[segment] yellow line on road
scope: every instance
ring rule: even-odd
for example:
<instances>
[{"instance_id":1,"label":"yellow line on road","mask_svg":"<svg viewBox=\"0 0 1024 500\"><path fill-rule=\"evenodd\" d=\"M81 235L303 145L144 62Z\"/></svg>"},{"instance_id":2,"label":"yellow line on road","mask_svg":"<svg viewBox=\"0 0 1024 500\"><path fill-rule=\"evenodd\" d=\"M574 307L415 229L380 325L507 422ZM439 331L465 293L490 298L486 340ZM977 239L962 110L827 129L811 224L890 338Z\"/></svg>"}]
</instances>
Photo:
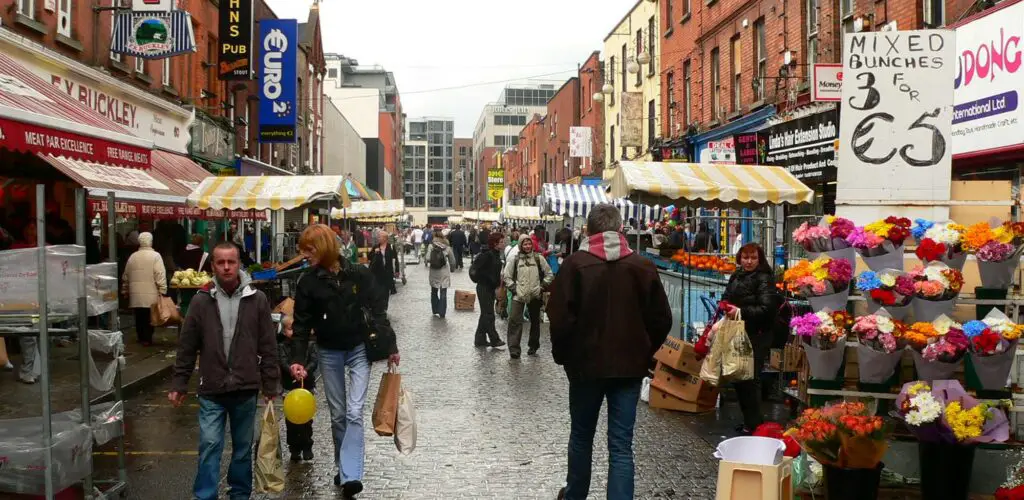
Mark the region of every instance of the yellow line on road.
<instances>
[{"instance_id":1,"label":"yellow line on road","mask_svg":"<svg viewBox=\"0 0 1024 500\"><path fill-rule=\"evenodd\" d=\"M196 456L199 452L186 450L184 451L126 451L125 454L129 456L164 456L168 455L181 456ZM117 456L118 452L94 452L93 456Z\"/></svg>"}]
</instances>

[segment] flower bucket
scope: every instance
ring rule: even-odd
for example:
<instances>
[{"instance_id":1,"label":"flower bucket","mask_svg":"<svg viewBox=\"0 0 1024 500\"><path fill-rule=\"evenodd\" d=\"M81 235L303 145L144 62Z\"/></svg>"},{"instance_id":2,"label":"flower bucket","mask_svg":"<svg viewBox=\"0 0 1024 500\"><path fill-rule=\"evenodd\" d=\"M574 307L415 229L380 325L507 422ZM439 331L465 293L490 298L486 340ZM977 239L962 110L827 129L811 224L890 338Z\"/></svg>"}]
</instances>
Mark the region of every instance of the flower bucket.
<instances>
[{"instance_id":1,"label":"flower bucket","mask_svg":"<svg viewBox=\"0 0 1024 500\"><path fill-rule=\"evenodd\" d=\"M807 297L807 299L813 311L818 312L828 309L832 311L846 311L849 294L849 288L848 286L840 292L828 295Z\"/></svg>"},{"instance_id":2,"label":"flower bucket","mask_svg":"<svg viewBox=\"0 0 1024 500\"><path fill-rule=\"evenodd\" d=\"M919 442L919 457L921 477L921 498L950 500L967 499L971 480L976 446L964 446L953 444L937 442Z\"/></svg>"},{"instance_id":3,"label":"flower bucket","mask_svg":"<svg viewBox=\"0 0 1024 500\"><path fill-rule=\"evenodd\" d=\"M865 295L865 299L869 313L873 314L883 307L885 308L891 318L900 321L904 321L911 311L913 300L907 306L883 306L874 300L869 296Z\"/></svg>"},{"instance_id":4,"label":"flower bucket","mask_svg":"<svg viewBox=\"0 0 1024 500\"><path fill-rule=\"evenodd\" d=\"M961 365L960 361L949 363L924 360L922 354L913 349L912 351L916 370L918 374L918 379L927 381L944 380L950 380L955 379L955 375L957 368Z\"/></svg>"},{"instance_id":5,"label":"flower bucket","mask_svg":"<svg viewBox=\"0 0 1024 500\"><path fill-rule=\"evenodd\" d=\"M1002 390L1006 388L1008 383L1009 374L1013 366L1017 346L1017 342L1013 341L1004 352L989 356L981 356L974 353L969 353L974 370L981 384L982 389L987 390Z\"/></svg>"},{"instance_id":6,"label":"flower bucket","mask_svg":"<svg viewBox=\"0 0 1024 500\"><path fill-rule=\"evenodd\" d=\"M879 272L886 269L904 270L904 246L901 245L891 251L872 257L861 255L864 262L872 271Z\"/></svg>"},{"instance_id":7,"label":"flower bucket","mask_svg":"<svg viewBox=\"0 0 1024 500\"><path fill-rule=\"evenodd\" d=\"M835 347L827 350L823 350L812 346L806 343L803 344L809 367L810 376L815 379L822 380L836 380L839 370L842 366L846 347L845 339L841 339L837 343Z\"/></svg>"},{"instance_id":8,"label":"flower bucket","mask_svg":"<svg viewBox=\"0 0 1024 500\"><path fill-rule=\"evenodd\" d=\"M903 350L900 349L892 353L886 353L877 351L865 345L857 345L859 377L860 382L864 383L879 384L887 382L893 374L903 355Z\"/></svg>"},{"instance_id":9,"label":"flower bucket","mask_svg":"<svg viewBox=\"0 0 1024 500\"><path fill-rule=\"evenodd\" d=\"M997 262L987 262L979 260L977 262L983 289L984 288L1006 290L1013 284L1016 270L1019 263L1019 254L1015 253L1007 261Z\"/></svg>"},{"instance_id":10,"label":"flower bucket","mask_svg":"<svg viewBox=\"0 0 1024 500\"><path fill-rule=\"evenodd\" d=\"M852 247L847 247L842 249L823 252L808 252L809 259L812 260L817 259L820 255L825 255L832 259L841 259L849 261L852 269L856 269L856 250Z\"/></svg>"},{"instance_id":11,"label":"flower bucket","mask_svg":"<svg viewBox=\"0 0 1024 500\"><path fill-rule=\"evenodd\" d=\"M911 303L914 314L914 320L918 322L931 322L943 315L951 316L955 305L955 299L951 299L942 301L933 301L916 297Z\"/></svg>"},{"instance_id":12,"label":"flower bucket","mask_svg":"<svg viewBox=\"0 0 1024 500\"><path fill-rule=\"evenodd\" d=\"M959 270L957 271L962 271L966 261L967 257L967 252L960 252L955 254L951 258L948 254L943 256L940 261L947 265L948 268Z\"/></svg>"},{"instance_id":13,"label":"flower bucket","mask_svg":"<svg viewBox=\"0 0 1024 500\"><path fill-rule=\"evenodd\" d=\"M884 464L880 463L873 469L853 469L841 468L823 464L823 472L826 491L826 498L830 500L860 500L877 498L880 484L880 477Z\"/></svg>"}]
</instances>

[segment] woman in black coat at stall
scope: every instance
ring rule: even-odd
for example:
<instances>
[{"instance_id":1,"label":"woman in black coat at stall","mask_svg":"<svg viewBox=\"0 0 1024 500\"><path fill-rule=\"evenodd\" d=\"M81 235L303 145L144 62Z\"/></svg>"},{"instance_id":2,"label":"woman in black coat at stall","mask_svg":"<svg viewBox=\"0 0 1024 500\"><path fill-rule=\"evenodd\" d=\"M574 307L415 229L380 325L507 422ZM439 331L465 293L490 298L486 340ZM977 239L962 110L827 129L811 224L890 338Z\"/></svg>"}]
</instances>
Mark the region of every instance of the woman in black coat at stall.
<instances>
[{"instance_id":1,"label":"woman in black coat at stall","mask_svg":"<svg viewBox=\"0 0 1024 500\"><path fill-rule=\"evenodd\" d=\"M766 258L763 248L755 243L750 243L740 248L736 255L737 271L731 276L723 296L722 306L729 317L741 317L745 324L746 333L753 347L755 376L753 380L743 381L734 384L744 421L737 429L740 433L749 434L762 423L760 374L771 347L772 340L771 333L775 319L783 300L776 289L774 273Z\"/></svg>"}]
</instances>

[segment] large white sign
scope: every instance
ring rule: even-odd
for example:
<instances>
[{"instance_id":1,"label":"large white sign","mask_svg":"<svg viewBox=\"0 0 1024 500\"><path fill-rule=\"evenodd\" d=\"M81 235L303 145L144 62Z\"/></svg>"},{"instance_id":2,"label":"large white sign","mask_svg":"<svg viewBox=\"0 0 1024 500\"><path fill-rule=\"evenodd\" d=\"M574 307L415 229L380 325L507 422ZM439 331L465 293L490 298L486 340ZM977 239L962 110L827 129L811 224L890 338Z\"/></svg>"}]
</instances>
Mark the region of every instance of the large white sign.
<instances>
[{"instance_id":1,"label":"large white sign","mask_svg":"<svg viewBox=\"0 0 1024 500\"><path fill-rule=\"evenodd\" d=\"M842 93L843 64L834 64L818 63L813 65L812 96L813 101L837 102L841 101Z\"/></svg>"},{"instance_id":2,"label":"large white sign","mask_svg":"<svg viewBox=\"0 0 1024 500\"><path fill-rule=\"evenodd\" d=\"M915 31L859 33L845 35L843 61L845 80L842 88L837 197L837 210L862 223L888 212L908 214L915 213L933 217L949 210L944 206L926 210L902 209L908 201L944 201L950 199L952 144L950 132L953 110L953 88L940 82L952 82L955 73L954 32L947 30L923 30Z\"/></svg>"},{"instance_id":3,"label":"large white sign","mask_svg":"<svg viewBox=\"0 0 1024 500\"><path fill-rule=\"evenodd\" d=\"M570 157L577 158L588 158L592 157L592 129L589 127L575 127L570 127L570 139L569 143L570 151Z\"/></svg>"},{"instance_id":4,"label":"large white sign","mask_svg":"<svg viewBox=\"0 0 1024 500\"><path fill-rule=\"evenodd\" d=\"M1021 108L1020 93L1024 85L1024 3L1017 3L956 28L957 65L954 83L955 105L952 130L954 154L969 153L1024 144L1024 112Z\"/></svg>"}]
</instances>

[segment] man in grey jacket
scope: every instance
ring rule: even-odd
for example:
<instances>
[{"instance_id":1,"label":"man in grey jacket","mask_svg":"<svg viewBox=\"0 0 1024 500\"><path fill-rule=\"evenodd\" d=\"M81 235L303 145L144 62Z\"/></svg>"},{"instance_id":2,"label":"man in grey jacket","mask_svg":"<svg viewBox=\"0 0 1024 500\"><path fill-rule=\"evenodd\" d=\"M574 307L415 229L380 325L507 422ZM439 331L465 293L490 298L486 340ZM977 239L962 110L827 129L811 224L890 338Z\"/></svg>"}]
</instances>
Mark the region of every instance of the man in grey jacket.
<instances>
[{"instance_id":1,"label":"man in grey jacket","mask_svg":"<svg viewBox=\"0 0 1024 500\"><path fill-rule=\"evenodd\" d=\"M503 271L503 281L512 293L512 298L508 323L508 343L511 359L519 359L521 354L521 341L524 316L524 311L528 312L531 324L528 345L528 355L536 356L540 345L540 326L542 319L541 309L543 304L543 291L554 279L550 266L544 258L534 251L533 241L526 236L520 240L518 254L509 257Z\"/></svg>"},{"instance_id":2,"label":"man in grey jacket","mask_svg":"<svg viewBox=\"0 0 1024 500\"><path fill-rule=\"evenodd\" d=\"M237 247L230 243L221 243L214 248L212 254L215 280L202 289L192 301L180 333L180 341L168 399L177 407L185 401L190 377L195 368L197 353L200 358L199 405L200 440L198 469L194 485L193 497L199 500L217 500L220 475L220 463L225 441L225 424L230 421L232 453L227 479L230 500L249 499L252 491L252 452L258 393L261 389L269 405L276 396L280 380L275 330L269 302L263 293L251 287L249 276L240 270L240 255Z\"/></svg>"}]
</instances>

